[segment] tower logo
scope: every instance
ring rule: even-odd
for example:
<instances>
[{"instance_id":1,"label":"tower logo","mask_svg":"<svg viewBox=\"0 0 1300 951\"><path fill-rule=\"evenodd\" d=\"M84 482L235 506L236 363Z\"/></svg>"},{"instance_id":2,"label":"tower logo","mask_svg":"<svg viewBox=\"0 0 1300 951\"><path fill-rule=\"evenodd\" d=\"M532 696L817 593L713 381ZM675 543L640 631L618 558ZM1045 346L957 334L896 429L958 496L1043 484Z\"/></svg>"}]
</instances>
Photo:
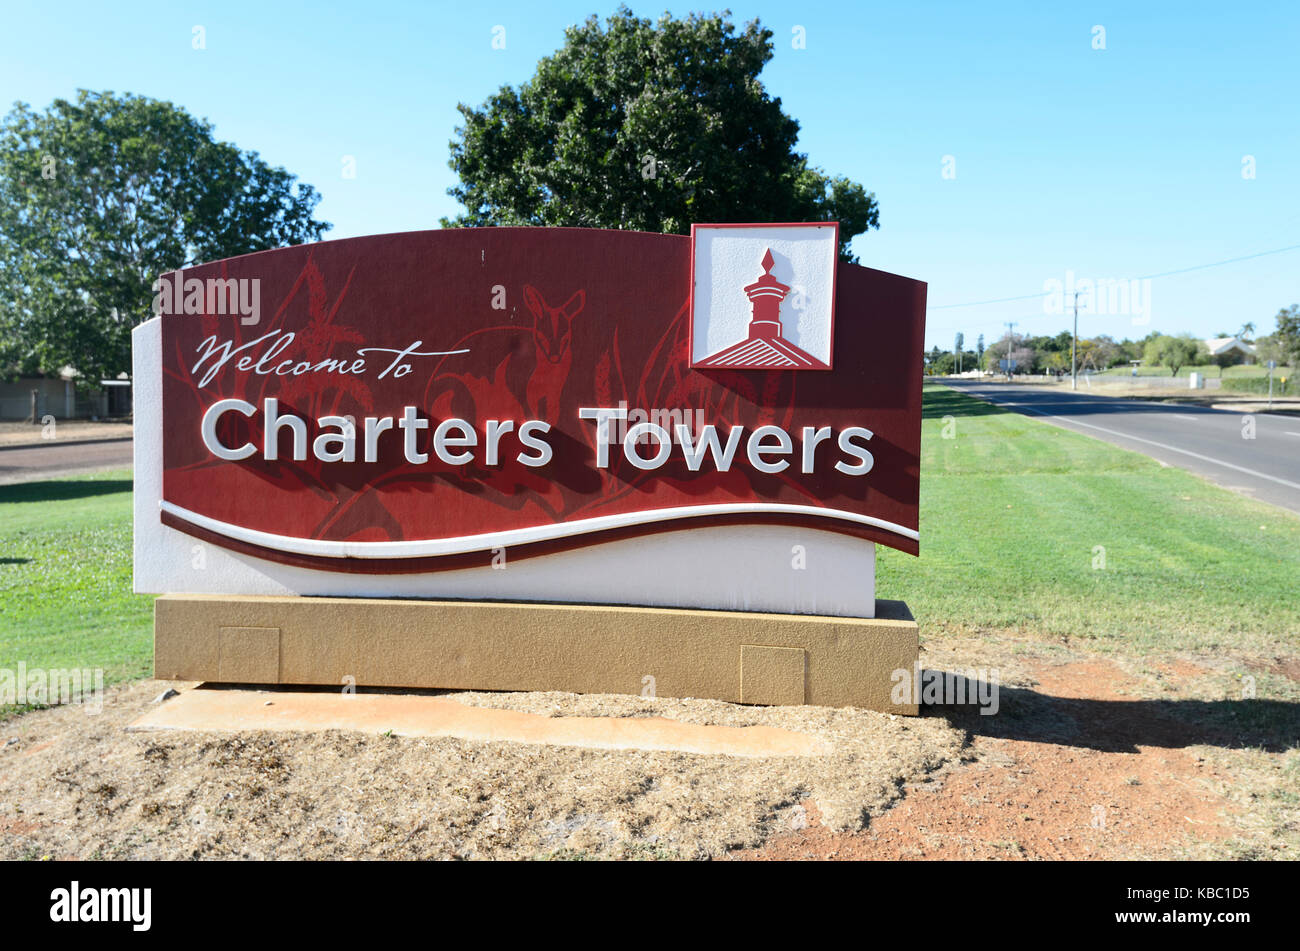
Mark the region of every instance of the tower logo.
<instances>
[{"instance_id":1,"label":"tower logo","mask_svg":"<svg viewBox=\"0 0 1300 951\"><path fill-rule=\"evenodd\" d=\"M831 370L832 358L835 273L838 248L838 224L807 223L774 225L696 225L692 231L691 366L698 369Z\"/></svg>"}]
</instances>

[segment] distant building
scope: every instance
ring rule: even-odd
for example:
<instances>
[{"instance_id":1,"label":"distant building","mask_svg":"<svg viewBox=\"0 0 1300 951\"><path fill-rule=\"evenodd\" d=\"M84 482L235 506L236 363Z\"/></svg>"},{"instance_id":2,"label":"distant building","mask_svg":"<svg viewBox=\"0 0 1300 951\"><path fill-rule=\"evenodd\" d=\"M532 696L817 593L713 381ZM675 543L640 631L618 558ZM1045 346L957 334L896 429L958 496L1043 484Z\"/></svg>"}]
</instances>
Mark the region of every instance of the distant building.
<instances>
[{"instance_id":1,"label":"distant building","mask_svg":"<svg viewBox=\"0 0 1300 951\"><path fill-rule=\"evenodd\" d=\"M1207 339L1203 341L1212 359L1222 365L1229 365L1237 363L1253 363L1255 359L1255 347L1235 336Z\"/></svg>"},{"instance_id":2,"label":"distant building","mask_svg":"<svg viewBox=\"0 0 1300 951\"><path fill-rule=\"evenodd\" d=\"M33 412L38 422L47 415L59 419L83 419L127 416L131 414L131 395L130 382L123 373L120 379L101 381L101 385L89 391L77 388L75 381L78 374L72 368L64 368L59 375L24 377L11 381L0 381L0 420L33 420Z\"/></svg>"}]
</instances>

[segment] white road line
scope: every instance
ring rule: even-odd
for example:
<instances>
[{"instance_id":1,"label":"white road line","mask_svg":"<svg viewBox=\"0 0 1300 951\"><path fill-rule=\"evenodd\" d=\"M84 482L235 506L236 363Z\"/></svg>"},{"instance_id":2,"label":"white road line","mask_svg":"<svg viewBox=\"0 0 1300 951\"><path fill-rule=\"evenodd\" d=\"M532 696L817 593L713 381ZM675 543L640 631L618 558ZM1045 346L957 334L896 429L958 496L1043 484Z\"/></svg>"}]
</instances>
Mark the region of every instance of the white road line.
<instances>
[{"instance_id":1,"label":"white road line","mask_svg":"<svg viewBox=\"0 0 1300 951\"><path fill-rule=\"evenodd\" d=\"M1087 427L1125 439L1139 442L1181 454L1286 486L1300 491L1300 484L1274 476L1177 447L1087 423L1037 411L1025 406L1027 411L1046 418L1057 419L1064 423Z\"/></svg>"},{"instance_id":2,"label":"white road line","mask_svg":"<svg viewBox=\"0 0 1300 951\"><path fill-rule=\"evenodd\" d=\"M1300 488L1300 482L1291 482L1265 472L1260 472L1256 469L1248 469L1243 465L1237 465L1209 456L1204 456L1199 452L1193 452L1189 450L1181 450L1176 446L1170 446L1166 443L1158 443L1153 439L1145 439L1100 426L1096 426L1088 422L1079 422L1079 420L1069 420L1062 416L1053 416L1049 413L1035 413L1039 416L1044 416L1052 420L1061 420L1061 422L1072 422L1076 426L1083 426L1124 439L1131 439L1138 443L1146 443L1151 446L1172 452L1182 452L1184 456L1190 456L1194 459L1231 469L1269 481L1288 488Z\"/></svg>"},{"instance_id":3,"label":"white road line","mask_svg":"<svg viewBox=\"0 0 1300 951\"><path fill-rule=\"evenodd\" d=\"M1178 418L1195 421L1198 421L1198 417L1181 414L1171 414Z\"/></svg>"},{"instance_id":4,"label":"white road line","mask_svg":"<svg viewBox=\"0 0 1300 951\"><path fill-rule=\"evenodd\" d=\"M1285 431L1285 434L1300 437L1300 432L1289 431Z\"/></svg>"}]
</instances>

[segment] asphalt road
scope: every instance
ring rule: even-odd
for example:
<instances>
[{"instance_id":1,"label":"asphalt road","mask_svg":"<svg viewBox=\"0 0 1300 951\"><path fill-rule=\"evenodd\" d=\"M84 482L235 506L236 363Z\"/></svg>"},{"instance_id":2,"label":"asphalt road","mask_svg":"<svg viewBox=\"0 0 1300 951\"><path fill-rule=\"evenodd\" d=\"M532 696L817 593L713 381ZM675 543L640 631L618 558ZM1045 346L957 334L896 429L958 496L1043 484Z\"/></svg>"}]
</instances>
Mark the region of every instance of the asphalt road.
<instances>
[{"instance_id":1,"label":"asphalt road","mask_svg":"<svg viewBox=\"0 0 1300 951\"><path fill-rule=\"evenodd\" d=\"M57 478L62 475L133 466L133 443L129 438L93 442L60 443L56 440L44 445L0 448L0 484L14 483Z\"/></svg>"},{"instance_id":2,"label":"asphalt road","mask_svg":"<svg viewBox=\"0 0 1300 951\"><path fill-rule=\"evenodd\" d=\"M1051 388L966 381L945 381L945 385L995 404L1145 454L1169 465L1184 468L1224 487L1300 513L1300 416L1254 413L1254 439L1243 438L1245 413L1217 409L1097 396Z\"/></svg>"}]
</instances>

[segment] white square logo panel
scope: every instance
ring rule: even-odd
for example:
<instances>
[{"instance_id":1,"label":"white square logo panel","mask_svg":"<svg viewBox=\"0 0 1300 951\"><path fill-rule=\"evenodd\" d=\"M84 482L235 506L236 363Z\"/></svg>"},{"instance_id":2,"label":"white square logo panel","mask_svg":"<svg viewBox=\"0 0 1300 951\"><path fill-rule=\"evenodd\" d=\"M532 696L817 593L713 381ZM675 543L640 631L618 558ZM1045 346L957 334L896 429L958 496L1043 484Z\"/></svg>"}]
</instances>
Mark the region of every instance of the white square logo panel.
<instances>
[{"instance_id":1,"label":"white square logo panel","mask_svg":"<svg viewBox=\"0 0 1300 951\"><path fill-rule=\"evenodd\" d=\"M795 224L697 225L692 226L691 366L695 368L826 370L832 367L834 291L838 251L838 223Z\"/></svg>"}]
</instances>

